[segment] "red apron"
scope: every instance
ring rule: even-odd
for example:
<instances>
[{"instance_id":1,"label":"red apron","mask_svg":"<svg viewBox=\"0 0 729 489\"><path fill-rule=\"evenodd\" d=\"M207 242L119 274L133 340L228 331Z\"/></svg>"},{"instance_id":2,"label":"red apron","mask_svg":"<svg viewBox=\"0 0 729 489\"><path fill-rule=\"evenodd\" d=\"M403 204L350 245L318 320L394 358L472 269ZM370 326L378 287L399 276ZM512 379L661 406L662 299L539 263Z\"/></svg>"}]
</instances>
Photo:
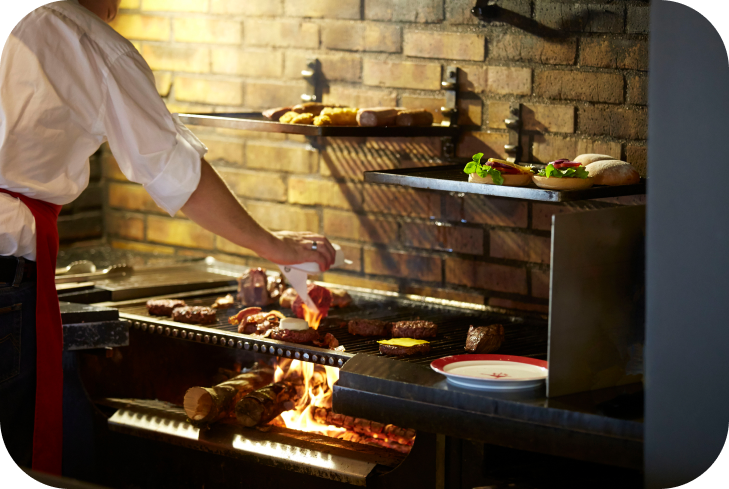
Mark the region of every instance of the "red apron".
<instances>
[{"instance_id":1,"label":"red apron","mask_svg":"<svg viewBox=\"0 0 729 489\"><path fill-rule=\"evenodd\" d=\"M63 340L61 317L58 298L55 286L55 268L59 244L57 221L61 206L34 199L20 194L1 189L0 191L19 199L29 208L35 219L36 231L37 294L36 303L37 367L32 469L55 475L61 475L62 461L63 416L62 411L63 389L63 377L62 362Z\"/></svg>"}]
</instances>

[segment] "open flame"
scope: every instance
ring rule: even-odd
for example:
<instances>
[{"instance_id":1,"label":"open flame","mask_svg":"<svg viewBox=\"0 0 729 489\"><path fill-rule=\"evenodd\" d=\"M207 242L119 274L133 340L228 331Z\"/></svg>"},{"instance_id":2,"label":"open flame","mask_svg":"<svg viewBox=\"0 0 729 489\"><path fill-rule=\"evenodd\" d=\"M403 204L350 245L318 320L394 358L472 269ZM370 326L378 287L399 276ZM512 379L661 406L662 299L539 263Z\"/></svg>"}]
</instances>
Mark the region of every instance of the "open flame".
<instances>
[{"instance_id":1,"label":"open flame","mask_svg":"<svg viewBox=\"0 0 729 489\"><path fill-rule=\"evenodd\" d=\"M333 384L338 380L339 370L333 367L323 366L297 360L280 359L277 365L274 378L275 382L287 381L295 385L300 397L295 404L294 409L283 412L280 416L287 428L308 432L314 432L333 437L348 430L341 427L323 424L315 419L313 411L317 408L331 409L332 404Z\"/></svg>"},{"instance_id":2,"label":"open flame","mask_svg":"<svg viewBox=\"0 0 729 489\"><path fill-rule=\"evenodd\" d=\"M304 315L305 320L308 324L310 328L317 330L323 317L323 315L319 312L310 311L306 304L302 304L302 308Z\"/></svg>"}]
</instances>

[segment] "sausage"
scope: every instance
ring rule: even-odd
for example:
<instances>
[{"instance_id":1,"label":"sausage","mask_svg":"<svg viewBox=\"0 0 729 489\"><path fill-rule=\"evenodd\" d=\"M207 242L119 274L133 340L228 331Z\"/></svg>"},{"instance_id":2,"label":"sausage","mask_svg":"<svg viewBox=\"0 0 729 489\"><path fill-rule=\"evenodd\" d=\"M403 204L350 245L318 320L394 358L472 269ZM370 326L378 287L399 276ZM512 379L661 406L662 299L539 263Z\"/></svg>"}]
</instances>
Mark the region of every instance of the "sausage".
<instances>
[{"instance_id":1,"label":"sausage","mask_svg":"<svg viewBox=\"0 0 729 489\"><path fill-rule=\"evenodd\" d=\"M279 107L277 108L273 108L265 111L261 114L266 118L273 121L278 121L281 116L287 112L291 111L291 107Z\"/></svg>"},{"instance_id":2,"label":"sausage","mask_svg":"<svg viewBox=\"0 0 729 489\"><path fill-rule=\"evenodd\" d=\"M434 119L432 113L424 109L418 109L416 110L406 110L399 113L396 118L396 126L428 126L432 124Z\"/></svg>"},{"instance_id":3,"label":"sausage","mask_svg":"<svg viewBox=\"0 0 729 489\"><path fill-rule=\"evenodd\" d=\"M364 108L359 110L357 114L357 122L359 126L372 127L385 126L389 126L394 124L398 114L402 109L383 107L379 107L377 108Z\"/></svg>"}]
</instances>

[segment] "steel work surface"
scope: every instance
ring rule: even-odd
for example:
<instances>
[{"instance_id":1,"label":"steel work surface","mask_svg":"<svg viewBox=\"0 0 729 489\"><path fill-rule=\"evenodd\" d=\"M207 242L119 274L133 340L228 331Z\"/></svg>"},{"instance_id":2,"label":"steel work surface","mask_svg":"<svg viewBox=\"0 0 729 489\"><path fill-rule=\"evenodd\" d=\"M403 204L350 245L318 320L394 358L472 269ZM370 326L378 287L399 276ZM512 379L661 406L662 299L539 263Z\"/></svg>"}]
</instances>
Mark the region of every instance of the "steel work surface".
<instances>
[{"instance_id":1,"label":"steel work surface","mask_svg":"<svg viewBox=\"0 0 729 489\"><path fill-rule=\"evenodd\" d=\"M445 191L477 194L537 201L562 202L642 194L646 193L646 180L634 185L614 186L595 186L586 190L568 191L559 191L542 189L533 185L522 187L493 185L468 182L468 175L463 172L463 165L447 165L445 166L375 171L368 171L364 173L366 182L398 185L408 187Z\"/></svg>"},{"instance_id":2,"label":"steel work surface","mask_svg":"<svg viewBox=\"0 0 729 489\"><path fill-rule=\"evenodd\" d=\"M381 356L377 340L382 338L356 336L347 332L347 322L352 319L377 319L395 321L420 319L435 322L438 326L437 338L430 340L432 348L428 354L402 359L408 362L427 365L435 359L454 354L466 353L464 349L469 325L480 326L499 323L504 325L505 339L499 353L546 359L548 330L546 322L539 319L513 317L486 311L483 306L467 305L456 307L444 301L438 303L415 300L396 294L370 293L348 288L353 300L352 306L340 309L331 309L328 317L324 318L319 330L322 334L331 333L345 349L344 353L273 340L255 335L237 334L237 326L228 324L228 318L245 307L239 304L230 308L217 310L217 322L211 325L195 326L173 322L169 318L149 315L146 308L146 301L131 301L117 306L122 316L137 321L142 321L166 326L175 325L181 328L213 332L225 332L227 337L255 340L262 345L270 343L274 348L271 352L277 352L279 346L289 345L302 352L309 350L311 355L326 353L346 361L358 352ZM217 297L225 295L225 289L219 289L219 293L184 299L188 305L211 306ZM292 315L291 309L279 309L286 315ZM215 342L228 346L228 340ZM263 310L278 309L275 305ZM180 297L186 294L179 294L174 297Z\"/></svg>"}]
</instances>

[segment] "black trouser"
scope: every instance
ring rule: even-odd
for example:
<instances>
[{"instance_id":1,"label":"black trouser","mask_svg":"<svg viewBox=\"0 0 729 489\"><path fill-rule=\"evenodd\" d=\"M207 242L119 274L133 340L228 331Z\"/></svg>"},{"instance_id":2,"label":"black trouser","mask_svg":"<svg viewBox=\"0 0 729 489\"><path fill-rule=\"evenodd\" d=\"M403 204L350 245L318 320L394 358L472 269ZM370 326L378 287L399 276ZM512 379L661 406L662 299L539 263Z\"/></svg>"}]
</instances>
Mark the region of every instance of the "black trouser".
<instances>
[{"instance_id":1,"label":"black trouser","mask_svg":"<svg viewBox=\"0 0 729 489\"><path fill-rule=\"evenodd\" d=\"M16 286L0 284L0 430L6 446L11 456L18 465L30 468L32 460L33 434L35 406L36 374L36 281L25 281Z\"/></svg>"}]
</instances>

